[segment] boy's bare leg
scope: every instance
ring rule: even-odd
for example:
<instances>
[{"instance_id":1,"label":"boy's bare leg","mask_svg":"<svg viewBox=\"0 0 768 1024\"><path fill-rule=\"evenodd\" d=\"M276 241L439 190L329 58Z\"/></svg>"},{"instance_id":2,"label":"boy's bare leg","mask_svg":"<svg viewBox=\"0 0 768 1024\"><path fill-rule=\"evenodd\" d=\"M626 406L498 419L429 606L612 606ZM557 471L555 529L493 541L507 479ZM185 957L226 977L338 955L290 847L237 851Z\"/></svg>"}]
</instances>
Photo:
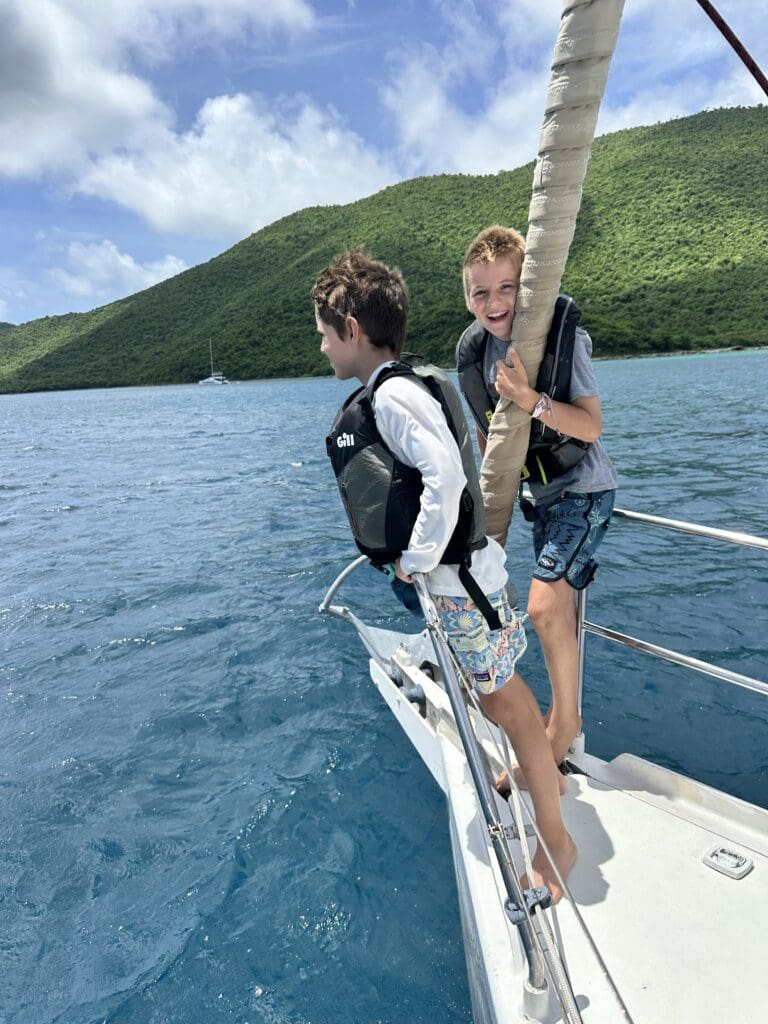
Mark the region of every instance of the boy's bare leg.
<instances>
[{"instance_id":1,"label":"boy's bare leg","mask_svg":"<svg viewBox=\"0 0 768 1024\"><path fill-rule=\"evenodd\" d=\"M581 720L578 714L577 688L578 666L577 617L574 591L565 579L548 583L534 578L531 584L527 609L542 647L552 688L552 702L545 718L546 730L556 764L560 764L566 755L574 739L581 730Z\"/></svg>"},{"instance_id":2,"label":"boy's bare leg","mask_svg":"<svg viewBox=\"0 0 768 1024\"><path fill-rule=\"evenodd\" d=\"M515 673L503 687L491 694L480 694L480 702L485 712L507 732L514 748L531 794L537 825L561 875L565 879L573 866L577 853L576 845L564 826L561 814L558 774L547 739L540 714L530 691L519 674ZM562 889L543 850L537 849L533 862L533 885L547 885L555 903L562 897Z\"/></svg>"},{"instance_id":3,"label":"boy's bare leg","mask_svg":"<svg viewBox=\"0 0 768 1024\"><path fill-rule=\"evenodd\" d=\"M538 702L526 683L525 688L526 698L529 702L533 713L539 720L544 729L545 725ZM512 764L512 773L518 789L529 789L523 772L519 764ZM496 789L506 797L509 793L510 785L506 767L496 781ZM557 775L558 787L561 795L568 791L568 783L565 777L558 770Z\"/></svg>"}]
</instances>

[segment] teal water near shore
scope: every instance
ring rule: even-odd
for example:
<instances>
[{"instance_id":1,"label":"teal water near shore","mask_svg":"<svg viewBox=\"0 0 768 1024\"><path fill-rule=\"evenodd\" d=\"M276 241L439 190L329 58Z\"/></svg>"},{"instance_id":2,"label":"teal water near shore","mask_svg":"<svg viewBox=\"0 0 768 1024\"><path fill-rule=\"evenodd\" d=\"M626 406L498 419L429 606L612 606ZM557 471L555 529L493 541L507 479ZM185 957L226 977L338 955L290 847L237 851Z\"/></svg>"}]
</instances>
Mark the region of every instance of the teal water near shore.
<instances>
[{"instance_id":1,"label":"teal water near shore","mask_svg":"<svg viewBox=\"0 0 768 1024\"><path fill-rule=\"evenodd\" d=\"M4 557L0 675L0 1020L12 1024L295 1024L468 1022L471 1018L443 799L367 678L366 657L353 631L316 613L327 586L355 554L324 452L324 433L351 384L322 379L250 383L223 388L169 387L0 397L3 465L0 512ZM620 507L766 535L768 446L763 397L768 391L768 351L598 362L607 446L621 473ZM590 595L590 619L767 680L768 554L614 521ZM627 749L768 808L768 699L592 639L588 645L585 729L589 751L608 758ZM375 573L361 570L342 592L347 602L379 625L414 627ZM510 572L524 597L533 559L526 524L516 515L508 544ZM521 668L542 699L547 679L534 641Z\"/></svg>"}]
</instances>

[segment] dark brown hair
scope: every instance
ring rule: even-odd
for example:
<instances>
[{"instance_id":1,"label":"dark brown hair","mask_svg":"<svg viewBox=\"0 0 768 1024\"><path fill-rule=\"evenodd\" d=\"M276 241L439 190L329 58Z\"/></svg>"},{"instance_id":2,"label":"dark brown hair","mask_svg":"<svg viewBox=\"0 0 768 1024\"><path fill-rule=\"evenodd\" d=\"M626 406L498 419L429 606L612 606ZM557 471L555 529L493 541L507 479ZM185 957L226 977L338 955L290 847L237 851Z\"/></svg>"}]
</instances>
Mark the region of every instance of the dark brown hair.
<instances>
[{"instance_id":1,"label":"dark brown hair","mask_svg":"<svg viewBox=\"0 0 768 1024\"><path fill-rule=\"evenodd\" d=\"M311 292L311 297L320 320L334 328L339 335L343 335L346 318L352 316L358 321L369 340L375 347L390 348L398 358L404 345L409 302L406 284L399 270L389 268L384 264L369 257L361 250L352 250L342 254L320 273Z\"/></svg>"}]
</instances>

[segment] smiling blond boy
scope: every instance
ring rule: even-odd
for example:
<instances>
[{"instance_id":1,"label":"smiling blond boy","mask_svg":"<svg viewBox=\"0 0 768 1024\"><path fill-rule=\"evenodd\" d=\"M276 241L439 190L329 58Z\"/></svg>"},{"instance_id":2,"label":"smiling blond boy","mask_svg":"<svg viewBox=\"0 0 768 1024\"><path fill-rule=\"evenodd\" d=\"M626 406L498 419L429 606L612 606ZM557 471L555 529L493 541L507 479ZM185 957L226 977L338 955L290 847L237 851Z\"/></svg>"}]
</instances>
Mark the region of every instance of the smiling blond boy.
<instances>
[{"instance_id":1,"label":"smiling blond boy","mask_svg":"<svg viewBox=\"0 0 768 1024\"><path fill-rule=\"evenodd\" d=\"M601 442L602 418L599 391L591 365L592 341L579 325L580 311L568 296L559 297L546 349L567 346L564 387L548 389L540 377L532 389L519 356L512 347L509 351L509 366L505 362L511 337L526 240L514 229L496 225L483 230L472 242L464 258L463 279L466 306L476 319L458 340L457 357L460 385L475 418L480 449L484 454L490 419L500 396L513 402L533 418L532 442L525 468L533 501L521 500L524 517L532 523L536 563L526 608L542 645L552 689L552 699L546 718L547 733L556 763L561 764L581 728L577 702L578 655L574 593L590 584L597 567L595 555L608 527L618 478Z\"/></svg>"}]
</instances>

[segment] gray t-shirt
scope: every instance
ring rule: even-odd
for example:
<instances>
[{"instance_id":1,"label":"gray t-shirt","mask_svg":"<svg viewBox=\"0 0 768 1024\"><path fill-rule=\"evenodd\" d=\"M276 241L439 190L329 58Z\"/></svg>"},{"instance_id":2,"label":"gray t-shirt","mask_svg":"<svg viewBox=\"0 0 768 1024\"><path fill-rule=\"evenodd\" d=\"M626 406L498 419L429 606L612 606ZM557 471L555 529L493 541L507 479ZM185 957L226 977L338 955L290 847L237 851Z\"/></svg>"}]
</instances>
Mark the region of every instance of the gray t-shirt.
<instances>
[{"instance_id":1,"label":"gray t-shirt","mask_svg":"<svg viewBox=\"0 0 768 1024\"><path fill-rule=\"evenodd\" d=\"M618 484L617 475L600 439L590 444L584 457L573 468L546 485L533 482L529 485L534 501L540 502L559 496L565 492L585 493L615 489ZM588 333L579 326L576 330L573 360L568 401L583 397L594 397L600 394L591 363L592 342ZM496 361L504 358L508 344L490 336L485 350L483 367L485 380L494 390L497 372Z\"/></svg>"}]
</instances>

